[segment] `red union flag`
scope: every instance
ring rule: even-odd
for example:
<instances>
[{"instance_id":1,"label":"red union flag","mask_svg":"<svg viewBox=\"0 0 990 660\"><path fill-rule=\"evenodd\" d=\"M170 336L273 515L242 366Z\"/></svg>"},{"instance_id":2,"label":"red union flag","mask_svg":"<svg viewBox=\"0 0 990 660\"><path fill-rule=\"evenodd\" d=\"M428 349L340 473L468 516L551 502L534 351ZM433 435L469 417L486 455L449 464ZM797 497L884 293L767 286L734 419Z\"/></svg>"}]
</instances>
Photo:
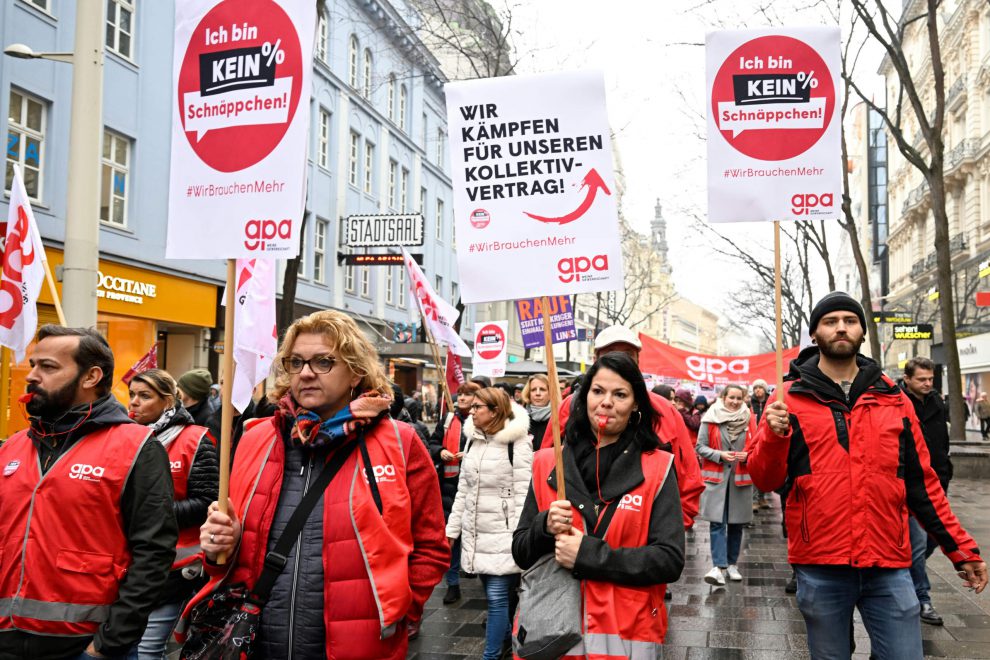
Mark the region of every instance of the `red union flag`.
<instances>
[{"instance_id":1,"label":"red union flag","mask_svg":"<svg viewBox=\"0 0 990 660\"><path fill-rule=\"evenodd\" d=\"M453 327L459 315L456 309L437 295L419 266L404 248L402 251L408 274L409 286L412 297L416 301L427 327L436 343L450 347L453 352L462 356L471 356L471 350Z\"/></svg>"},{"instance_id":2,"label":"red union flag","mask_svg":"<svg viewBox=\"0 0 990 660\"><path fill-rule=\"evenodd\" d=\"M2 261L2 281L0 285L0 344L14 351L16 362L23 361L27 348L37 331L37 301L44 277L43 258L44 250L18 164L13 164L14 176L11 189L4 251Z\"/></svg>"},{"instance_id":3,"label":"red union flag","mask_svg":"<svg viewBox=\"0 0 990 660\"><path fill-rule=\"evenodd\" d=\"M639 337L643 345L639 361L642 372L672 378L716 385L731 383L750 383L757 379L774 382L776 378L775 353L770 353L746 356L718 356L694 353L682 350L661 342L641 333ZM796 347L783 351L785 370L789 361L796 358L800 348Z\"/></svg>"},{"instance_id":4,"label":"red union flag","mask_svg":"<svg viewBox=\"0 0 990 660\"><path fill-rule=\"evenodd\" d=\"M128 386L132 379L139 374L149 370L158 368L158 343L156 342L147 353L134 364L124 375L121 379Z\"/></svg>"}]
</instances>

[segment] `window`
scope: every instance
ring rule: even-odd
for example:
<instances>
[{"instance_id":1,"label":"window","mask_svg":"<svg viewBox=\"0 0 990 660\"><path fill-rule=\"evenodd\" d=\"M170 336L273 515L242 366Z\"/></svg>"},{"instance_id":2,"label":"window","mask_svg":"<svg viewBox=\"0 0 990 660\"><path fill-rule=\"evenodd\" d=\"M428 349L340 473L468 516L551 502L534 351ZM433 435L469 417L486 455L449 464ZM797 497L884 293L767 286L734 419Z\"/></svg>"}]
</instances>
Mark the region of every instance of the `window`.
<instances>
[{"instance_id":1,"label":"window","mask_svg":"<svg viewBox=\"0 0 990 660\"><path fill-rule=\"evenodd\" d=\"M350 86L356 90L358 87L358 70L359 44L356 36L351 34L349 46L349 59L348 78Z\"/></svg>"},{"instance_id":2,"label":"window","mask_svg":"<svg viewBox=\"0 0 990 660\"><path fill-rule=\"evenodd\" d=\"M305 265L306 243L306 235L303 231L301 238L297 264L297 272L300 278L305 278Z\"/></svg>"},{"instance_id":3,"label":"window","mask_svg":"<svg viewBox=\"0 0 990 660\"><path fill-rule=\"evenodd\" d=\"M436 229L435 236L437 241L442 241L443 235L443 226L444 204L443 199L437 199L436 206Z\"/></svg>"},{"instance_id":4,"label":"window","mask_svg":"<svg viewBox=\"0 0 990 660\"><path fill-rule=\"evenodd\" d=\"M345 267L344 274L344 287L346 292L354 294L355 290L355 279L354 266L349 265Z\"/></svg>"},{"instance_id":5,"label":"window","mask_svg":"<svg viewBox=\"0 0 990 660\"><path fill-rule=\"evenodd\" d=\"M436 275L435 280L436 285L435 290L438 296L442 298L444 297L443 290L443 279L440 275Z\"/></svg>"},{"instance_id":6,"label":"window","mask_svg":"<svg viewBox=\"0 0 990 660\"><path fill-rule=\"evenodd\" d=\"M398 118L399 127L404 131L406 130L407 126L406 127L407 104L408 94L406 86L404 84L400 86Z\"/></svg>"},{"instance_id":7,"label":"window","mask_svg":"<svg viewBox=\"0 0 990 660\"><path fill-rule=\"evenodd\" d=\"M318 158L319 167L328 168L329 164L329 146L331 125L330 118L330 114L327 110L320 108L319 119Z\"/></svg>"},{"instance_id":8,"label":"window","mask_svg":"<svg viewBox=\"0 0 990 660\"><path fill-rule=\"evenodd\" d=\"M419 213L425 217L426 213L426 206L427 190L424 186L420 191L419 209Z\"/></svg>"},{"instance_id":9,"label":"window","mask_svg":"<svg viewBox=\"0 0 990 660\"><path fill-rule=\"evenodd\" d=\"M395 111L394 107L395 101L395 91L396 79L394 74L390 74L389 76L387 88L387 115L389 119L394 122L395 120Z\"/></svg>"},{"instance_id":10,"label":"window","mask_svg":"<svg viewBox=\"0 0 990 660\"><path fill-rule=\"evenodd\" d=\"M422 147L425 153L427 149L427 137L429 133L428 130L428 115L424 112L422 115Z\"/></svg>"},{"instance_id":11,"label":"window","mask_svg":"<svg viewBox=\"0 0 990 660\"><path fill-rule=\"evenodd\" d=\"M398 307L405 308L406 304L406 269L404 266L399 268L399 274L397 292Z\"/></svg>"},{"instance_id":12,"label":"window","mask_svg":"<svg viewBox=\"0 0 990 660\"><path fill-rule=\"evenodd\" d=\"M41 9L47 12L49 11L49 4L48 0L24 0L24 1Z\"/></svg>"},{"instance_id":13,"label":"window","mask_svg":"<svg viewBox=\"0 0 990 660\"><path fill-rule=\"evenodd\" d=\"M134 0L107 0L106 15L106 46L113 51L127 58L132 58L132 37L134 8L135 4Z\"/></svg>"},{"instance_id":14,"label":"window","mask_svg":"<svg viewBox=\"0 0 990 660\"><path fill-rule=\"evenodd\" d=\"M101 187L100 220L120 227L126 227L126 215L130 142L127 138L105 130L103 136L101 171L102 176Z\"/></svg>"},{"instance_id":15,"label":"window","mask_svg":"<svg viewBox=\"0 0 990 660\"><path fill-rule=\"evenodd\" d=\"M388 265L385 269L385 303L391 305L393 304L394 273L394 267ZM402 266L403 269L406 266Z\"/></svg>"},{"instance_id":16,"label":"window","mask_svg":"<svg viewBox=\"0 0 990 660\"><path fill-rule=\"evenodd\" d=\"M390 160L389 169L388 192L388 196L387 200L390 208L394 209L398 208L398 204L396 202L397 182L398 166L394 160Z\"/></svg>"},{"instance_id":17,"label":"window","mask_svg":"<svg viewBox=\"0 0 990 660\"><path fill-rule=\"evenodd\" d=\"M370 267L366 266L362 266L360 272L360 295L366 298L370 298Z\"/></svg>"},{"instance_id":18,"label":"window","mask_svg":"<svg viewBox=\"0 0 990 660\"><path fill-rule=\"evenodd\" d=\"M443 129L438 129L437 132L436 159L436 163L439 167L443 167L444 157L443 157L445 138L445 134Z\"/></svg>"},{"instance_id":19,"label":"window","mask_svg":"<svg viewBox=\"0 0 990 660\"><path fill-rule=\"evenodd\" d=\"M364 193L372 194L373 186L374 154L375 145L365 140L365 156L364 179Z\"/></svg>"},{"instance_id":20,"label":"window","mask_svg":"<svg viewBox=\"0 0 990 660\"><path fill-rule=\"evenodd\" d=\"M325 15L320 15L318 23L318 30L316 44L316 58L323 63L328 63L329 28L327 19Z\"/></svg>"},{"instance_id":21,"label":"window","mask_svg":"<svg viewBox=\"0 0 990 660\"><path fill-rule=\"evenodd\" d=\"M459 288L457 282L451 282L451 303L456 306L459 299Z\"/></svg>"},{"instance_id":22,"label":"window","mask_svg":"<svg viewBox=\"0 0 990 660\"><path fill-rule=\"evenodd\" d=\"M11 190L13 178L13 164L17 163L21 166L26 192L31 199L37 201L41 199L42 187L42 169L45 125L46 121L46 106L44 102L21 92L11 89L9 99L7 153L6 159L5 190Z\"/></svg>"},{"instance_id":23,"label":"window","mask_svg":"<svg viewBox=\"0 0 990 660\"><path fill-rule=\"evenodd\" d=\"M408 209L408 199L409 169L403 168L401 172L400 187L400 201L397 207L401 212L405 213Z\"/></svg>"},{"instance_id":24,"label":"window","mask_svg":"<svg viewBox=\"0 0 990 660\"><path fill-rule=\"evenodd\" d=\"M325 267L326 259L326 240L328 225L327 221L318 221L315 228L314 247L314 256L313 277L314 281L321 284L325 283L325 275L326 271Z\"/></svg>"},{"instance_id":25,"label":"window","mask_svg":"<svg viewBox=\"0 0 990 660\"><path fill-rule=\"evenodd\" d=\"M362 91L363 95L366 99L370 99L371 95L372 68L373 66L372 55L370 49L365 49L364 54L363 82Z\"/></svg>"},{"instance_id":26,"label":"window","mask_svg":"<svg viewBox=\"0 0 990 660\"><path fill-rule=\"evenodd\" d=\"M358 186L358 169L359 147L359 136L355 133L351 131L350 136L349 178L350 185L354 186Z\"/></svg>"}]
</instances>

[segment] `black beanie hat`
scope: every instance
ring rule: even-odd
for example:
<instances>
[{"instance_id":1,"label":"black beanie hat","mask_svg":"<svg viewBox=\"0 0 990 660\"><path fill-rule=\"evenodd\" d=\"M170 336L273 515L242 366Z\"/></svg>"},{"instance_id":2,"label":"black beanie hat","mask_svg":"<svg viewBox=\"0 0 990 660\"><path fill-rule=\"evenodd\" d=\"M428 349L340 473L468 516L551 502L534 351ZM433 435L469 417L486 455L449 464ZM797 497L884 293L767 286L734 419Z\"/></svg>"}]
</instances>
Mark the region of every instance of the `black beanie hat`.
<instances>
[{"instance_id":1,"label":"black beanie hat","mask_svg":"<svg viewBox=\"0 0 990 660\"><path fill-rule=\"evenodd\" d=\"M832 312L839 311L847 311L856 314L865 332L866 328L866 321L863 308L859 302L848 294L841 291L835 291L826 295L816 304L811 313L809 325L809 334L813 334L818 324L822 317Z\"/></svg>"}]
</instances>

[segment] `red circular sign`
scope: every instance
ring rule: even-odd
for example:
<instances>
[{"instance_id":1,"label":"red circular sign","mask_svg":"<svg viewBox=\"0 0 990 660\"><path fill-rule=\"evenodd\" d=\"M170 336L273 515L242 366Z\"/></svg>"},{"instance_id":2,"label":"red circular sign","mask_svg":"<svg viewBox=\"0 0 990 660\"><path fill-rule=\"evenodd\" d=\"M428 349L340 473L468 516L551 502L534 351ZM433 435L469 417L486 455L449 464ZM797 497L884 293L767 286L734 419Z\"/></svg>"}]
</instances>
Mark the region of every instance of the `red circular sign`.
<instances>
[{"instance_id":1,"label":"red circular sign","mask_svg":"<svg viewBox=\"0 0 990 660\"><path fill-rule=\"evenodd\" d=\"M499 326L495 325L485 325L477 332L475 350L481 358L488 360L497 358L504 349L506 340L505 334Z\"/></svg>"},{"instance_id":2,"label":"red circular sign","mask_svg":"<svg viewBox=\"0 0 990 660\"><path fill-rule=\"evenodd\" d=\"M475 210L471 213L470 220L471 225L475 228L482 229L488 226L491 220L491 216L489 212L481 208Z\"/></svg>"},{"instance_id":3,"label":"red circular sign","mask_svg":"<svg viewBox=\"0 0 990 660\"><path fill-rule=\"evenodd\" d=\"M785 160L801 155L817 143L827 129L833 114L836 100L832 76L821 56L807 44L795 38L784 36L764 36L744 43L728 56L717 73L712 87L711 110L721 134L731 146L746 156L767 161Z\"/></svg>"},{"instance_id":4,"label":"red circular sign","mask_svg":"<svg viewBox=\"0 0 990 660\"><path fill-rule=\"evenodd\" d=\"M241 0L223 0L207 13L193 31L179 73L177 93L180 119L191 147L203 162L218 171L233 172L252 166L268 156L281 141L290 125L300 99L302 83L302 60L300 43L293 22L279 5L269 0L259 0L248 3Z\"/></svg>"}]
</instances>

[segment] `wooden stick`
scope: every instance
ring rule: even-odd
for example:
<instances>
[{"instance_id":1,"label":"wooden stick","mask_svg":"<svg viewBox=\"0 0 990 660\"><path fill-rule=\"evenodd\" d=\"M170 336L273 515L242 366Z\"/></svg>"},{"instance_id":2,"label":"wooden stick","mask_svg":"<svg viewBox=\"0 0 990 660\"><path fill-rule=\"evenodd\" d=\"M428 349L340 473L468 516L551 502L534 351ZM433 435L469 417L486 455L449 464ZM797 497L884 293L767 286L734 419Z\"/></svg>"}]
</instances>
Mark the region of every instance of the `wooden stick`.
<instances>
[{"instance_id":1,"label":"wooden stick","mask_svg":"<svg viewBox=\"0 0 990 660\"><path fill-rule=\"evenodd\" d=\"M441 365L441 360L439 350L430 330L425 318L421 315L425 335L434 357L434 363L438 373L438 382L447 405L447 410L452 413L455 410L451 393L450 393L446 383L446 375L440 373Z\"/></svg>"},{"instance_id":2,"label":"wooden stick","mask_svg":"<svg viewBox=\"0 0 990 660\"><path fill-rule=\"evenodd\" d=\"M10 406L11 350L5 346L0 349L0 404L2 404L2 408L0 408L0 440L7 439L8 433Z\"/></svg>"},{"instance_id":3,"label":"wooden stick","mask_svg":"<svg viewBox=\"0 0 990 660\"><path fill-rule=\"evenodd\" d=\"M232 391L235 365L233 360L234 344L234 322L236 299L236 259L228 259L227 270L227 289L225 313L224 348L222 356L222 367L223 379L221 387L222 410L221 417L220 462L218 504L219 511L224 514L228 513L228 504L230 468L230 458L233 420ZM227 558L226 553L220 553L217 558L217 564L225 564Z\"/></svg>"},{"instance_id":4,"label":"wooden stick","mask_svg":"<svg viewBox=\"0 0 990 660\"><path fill-rule=\"evenodd\" d=\"M541 313L543 317L545 352L549 381L551 415L550 424L552 431L553 444L555 457L555 469L557 484L557 500L566 500L566 493L559 418L559 411L561 399L557 372L552 345L551 321L549 311L550 305L548 296L542 296L541 301Z\"/></svg>"},{"instance_id":5,"label":"wooden stick","mask_svg":"<svg viewBox=\"0 0 990 660\"><path fill-rule=\"evenodd\" d=\"M57 292L53 276L48 262L46 257L42 254L42 263L46 279L53 301L56 312L60 325L66 326L66 323L58 292Z\"/></svg>"},{"instance_id":6,"label":"wooden stick","mask_svg":"<svg viewBox=\"0 0 990 660\"><path fill-rule=\"evenodd\" d=\"M780 221L774 221L774 284L776 339L776 384L777 400L780 401L783 394L783 354L782 307L781 240Z\"/></svg>"}]
</instances>

